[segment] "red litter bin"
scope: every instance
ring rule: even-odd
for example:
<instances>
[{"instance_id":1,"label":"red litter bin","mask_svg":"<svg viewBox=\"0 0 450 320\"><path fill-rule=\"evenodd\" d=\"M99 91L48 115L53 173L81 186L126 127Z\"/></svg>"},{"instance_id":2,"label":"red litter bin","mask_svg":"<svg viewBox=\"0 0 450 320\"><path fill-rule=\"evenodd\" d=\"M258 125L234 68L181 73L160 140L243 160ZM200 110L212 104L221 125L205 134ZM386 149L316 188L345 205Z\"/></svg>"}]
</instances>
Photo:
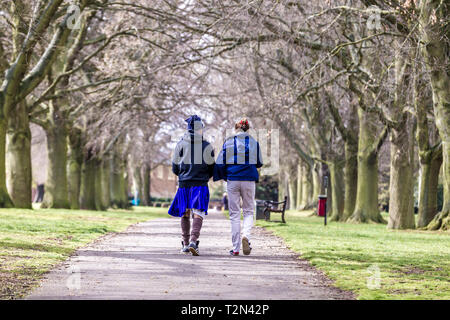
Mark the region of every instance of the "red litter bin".
<instances>
[{"instance_id":1,"label":"red litter bin","mask_svg":"<svg viewBox=\"0 0 450 320\"><path fill-rule=\"evenodd\" d=\"M319 195L319 196L318 206L317 215L323 217L326 215L326 208L327 196L325 195Z\"/></svg>"}]
</instances>

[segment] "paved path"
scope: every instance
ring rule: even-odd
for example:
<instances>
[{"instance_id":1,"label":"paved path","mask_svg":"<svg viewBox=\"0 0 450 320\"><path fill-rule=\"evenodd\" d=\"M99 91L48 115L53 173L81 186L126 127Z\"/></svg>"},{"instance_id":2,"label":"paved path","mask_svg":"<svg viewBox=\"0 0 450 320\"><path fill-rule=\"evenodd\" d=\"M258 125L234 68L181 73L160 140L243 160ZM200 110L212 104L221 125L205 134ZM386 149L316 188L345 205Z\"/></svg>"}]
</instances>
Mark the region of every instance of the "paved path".
<instances>
[{"instance_id":1,"label":"paved path","mask_svg":"<svg viewBox=\"0 0 450 320\"><path fill-rule=\"evenodd\" d=\"M122 233L107 236L77 251L76 254L48 274L39 286L26 299L228 299L353 299L353 294L334 288L329 280L290 250L286 248L282 241L261 228L254 227L253 250L251 255L234 257L227 255L231 245L229 221L219 212L210 212L204 224L200 239L200 257L180 254L180 232L179 219L172 218L153 220L132 226Z\"/></svg>"}]
</instances>

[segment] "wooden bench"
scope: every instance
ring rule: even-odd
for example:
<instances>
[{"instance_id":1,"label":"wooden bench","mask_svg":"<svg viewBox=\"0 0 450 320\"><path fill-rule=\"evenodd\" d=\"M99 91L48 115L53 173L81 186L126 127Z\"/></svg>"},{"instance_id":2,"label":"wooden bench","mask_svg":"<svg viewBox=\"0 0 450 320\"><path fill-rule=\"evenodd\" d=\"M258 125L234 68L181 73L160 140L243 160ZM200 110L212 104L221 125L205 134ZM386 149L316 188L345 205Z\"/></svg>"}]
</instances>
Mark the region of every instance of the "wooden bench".
<instances>
[{"instance_id":1,"label":"wooden bench","mask_svg":"<svg viewBox=\"0 0 450 320\"><path fill-rule=\"evenodd\" d=\"M271 201L265 201L264 205L265 207L264 212L265 220L268 221L270 220L270 213L272 212L281 213L282 222L286 224L285 217L285 212L287 201L287 196L285 196L284 201L279 202Z\"/></svg>"}]
</instances>

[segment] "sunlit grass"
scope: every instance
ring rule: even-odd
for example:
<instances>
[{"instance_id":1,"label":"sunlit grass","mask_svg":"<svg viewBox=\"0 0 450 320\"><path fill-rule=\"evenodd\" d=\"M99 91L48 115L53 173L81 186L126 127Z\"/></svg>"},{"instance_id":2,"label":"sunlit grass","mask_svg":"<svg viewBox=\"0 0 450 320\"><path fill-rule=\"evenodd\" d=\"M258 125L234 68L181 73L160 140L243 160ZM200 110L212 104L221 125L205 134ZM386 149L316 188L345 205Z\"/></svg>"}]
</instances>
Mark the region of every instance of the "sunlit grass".
<instances>
[{"instance_id":1,"label":"sunlit grass","mask_svg":"<svg viewBox=\"0 0 450 320\"><path fill-rule=\"evenodd\" d=\"M119 232L124 230L129 226L136 223L160 217L168 218L167 208L133 207L133 210L119 210L97 211L50 209L39 209L35 210L21 209L0 209L0 299L8 299L21 297L37 284L42 275L58 263L65 260L77 249L105 234L112 232Z\"/></svg>"},{"instance_id":2,"label":"sunlit grass","mask_svg":"<svg viewBox=\"0 0 450 320\"><path fill-rule=\"evenodd\" d=\"M329 222L327 226L323 226L323 218L310 216L311 211L298 212L288 211L286 216L287 224L257 220L257 225L265 227L284 239L287 245L329 276L338 287L354 291L359 299L450 299L450 234L442 232L408 231L391 231L386 229L386 225L370 224L354 224ZM280 220L279 215L273 215L272 220ZM377 281L379 271L379 288Z\"/></svg>"}]
</instances>

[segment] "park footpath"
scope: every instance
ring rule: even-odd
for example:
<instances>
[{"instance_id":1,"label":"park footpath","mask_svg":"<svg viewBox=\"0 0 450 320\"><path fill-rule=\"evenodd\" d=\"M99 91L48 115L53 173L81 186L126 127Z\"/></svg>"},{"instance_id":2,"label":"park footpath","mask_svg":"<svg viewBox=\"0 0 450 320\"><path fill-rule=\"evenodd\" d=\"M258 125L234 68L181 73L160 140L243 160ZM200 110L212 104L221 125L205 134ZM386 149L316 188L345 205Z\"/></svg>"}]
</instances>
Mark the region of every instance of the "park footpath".
<instances>
[{"instance_id":1,"label":"park footpath","mask_svg":"<svg viewBox=\"0 0 450 320\"><path fill-rule=\"evenodd\" d=\"M228 220L221 212L211 211L204 222L200 240L200 256L185 255L180 253L181 244L179 219L172 218L152 220L131 226L124 232L105 236L78 251L71 257L46 275L40 285L25 299L169 299L173 300L220 299L238 300L303 299L354 299L354 295L334 287L332 282L319 271L286 247L281 240L262 228L254 227L252 243L253 249L251 255L230 256L228 252L231 248L230 225Z\"/></svg>"}]
</instances>

